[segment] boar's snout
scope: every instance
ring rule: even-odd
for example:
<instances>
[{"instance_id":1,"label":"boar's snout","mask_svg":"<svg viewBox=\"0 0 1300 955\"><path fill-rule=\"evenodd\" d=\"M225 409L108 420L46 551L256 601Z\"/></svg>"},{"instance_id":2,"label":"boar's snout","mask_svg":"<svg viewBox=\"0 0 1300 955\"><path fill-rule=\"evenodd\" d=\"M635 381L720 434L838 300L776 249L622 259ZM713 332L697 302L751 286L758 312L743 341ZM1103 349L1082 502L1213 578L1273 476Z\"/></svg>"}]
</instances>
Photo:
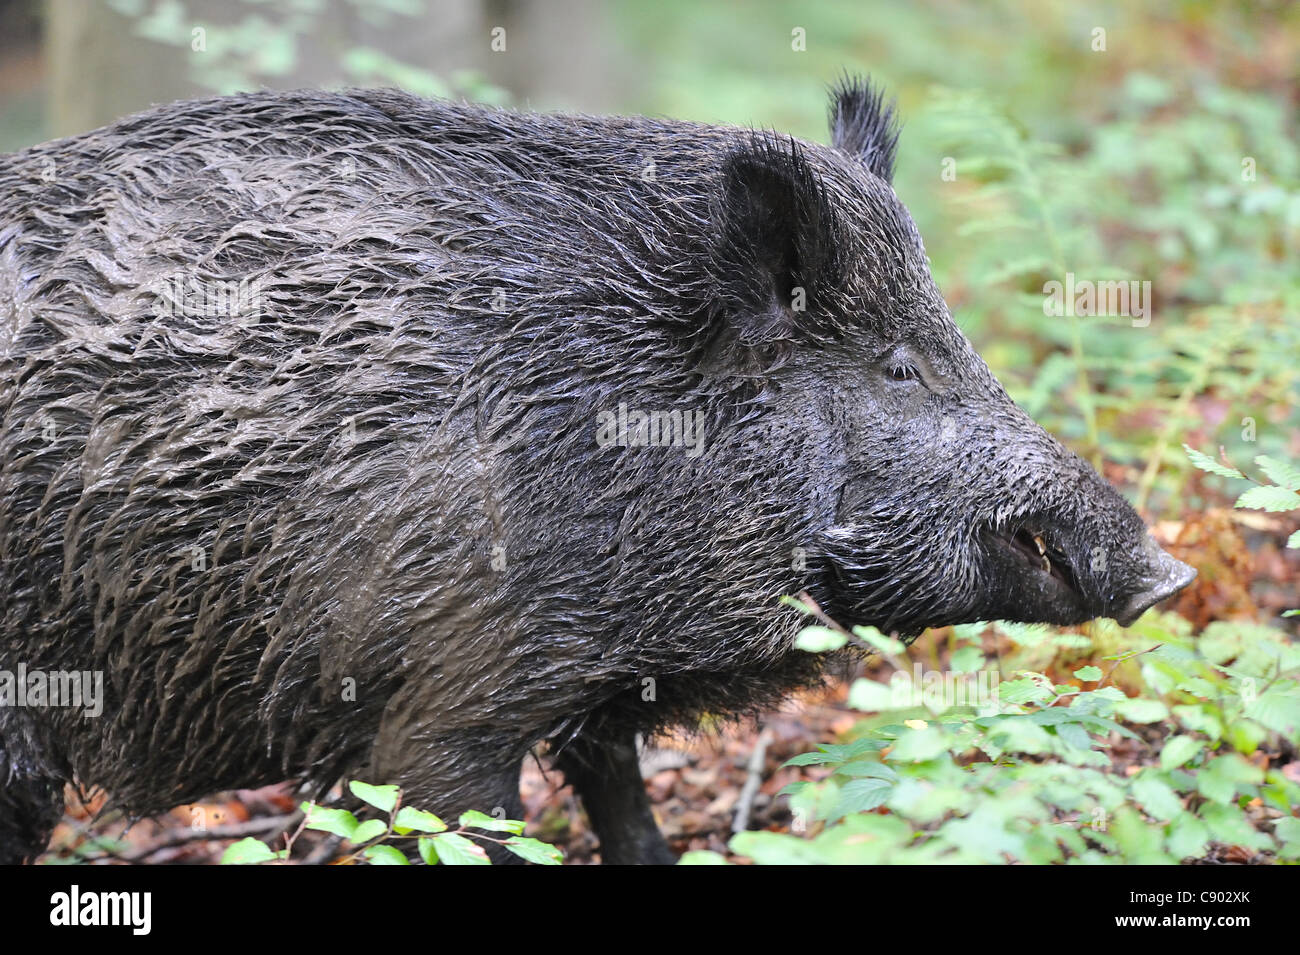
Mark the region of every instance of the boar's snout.
<instances>
[{"instance_id":1,"label":"boar's snout","mask_svg":"<svg viewBox=\"0 0 1300 955\"><path fill-rule=\"evenodd\" d=\"M1112 612L1113 618L1123 626L1130 626L1151 606L1173 595L1191 583L1196 576L1195 569L1171 556L1160 548L1148 537L1145 557L1149 565L1149 571L1139 579L1137 589L1123 600Z\"/></svg>"},{"instance_id":2,"label":"boar's snout","mask_svg":"<svg viewBox=\"0 0 1300 955\"><path fill-rule=\"evenodd\" d=\"M1030 479L1019 482L1018 491L1034 506L993 531L993 581L995 615L1008 619L1069 625L1105 615L1128 627L1149 608L1186 587L1196 577L1196 570L1165 552L1148 533L1141 518L1119 493L1084 461L1034 426L1041 438L1034 465L1025 470Z\"/></svg>"}]
</instances>

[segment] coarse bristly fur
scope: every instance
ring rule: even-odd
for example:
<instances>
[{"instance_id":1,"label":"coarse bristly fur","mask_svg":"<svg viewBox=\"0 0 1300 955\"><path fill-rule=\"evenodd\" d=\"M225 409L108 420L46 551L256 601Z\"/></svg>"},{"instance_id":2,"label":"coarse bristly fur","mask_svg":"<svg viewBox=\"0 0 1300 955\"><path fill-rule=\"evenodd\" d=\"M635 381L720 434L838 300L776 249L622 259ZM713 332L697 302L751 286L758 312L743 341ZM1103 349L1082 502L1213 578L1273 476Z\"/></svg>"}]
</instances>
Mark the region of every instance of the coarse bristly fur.
<instances>
[{"instance_id":1,"label":"coarse bristly fur","mask_svg":"<svg viewBox=\"0 0 1300 955\"><path fill-rule=\"evenodd\" d=\"M767 707L820 676L821 658L791 649L804 618L777 599L806 590L835 618L913 635L926 626L997 617L1070 623L1107 613L1126 620L1187 581L1116 492L1013 405L952 321L930 276L918 232L889 184L898 131L879 91L848 79L833 92L831 148L757 131L654 120L531 114L426 100L392 90L244 94L162 106L89 133L0 158L0 670L101 671L106 702L98 718L70 708L0 706L0 862L39 853L57 816L64 781L103 786L130 812L154 812L214 791L291 778L326 786L344 775L404 786L406 803L445 814L500 807L517 818L519 763L534 746L549 741L592 816L606 861L670 861L637 775L634 734ZM699 423L697 447L599 442L599 421L621 410L688 413Z\"/></svg>"}]
</instances>

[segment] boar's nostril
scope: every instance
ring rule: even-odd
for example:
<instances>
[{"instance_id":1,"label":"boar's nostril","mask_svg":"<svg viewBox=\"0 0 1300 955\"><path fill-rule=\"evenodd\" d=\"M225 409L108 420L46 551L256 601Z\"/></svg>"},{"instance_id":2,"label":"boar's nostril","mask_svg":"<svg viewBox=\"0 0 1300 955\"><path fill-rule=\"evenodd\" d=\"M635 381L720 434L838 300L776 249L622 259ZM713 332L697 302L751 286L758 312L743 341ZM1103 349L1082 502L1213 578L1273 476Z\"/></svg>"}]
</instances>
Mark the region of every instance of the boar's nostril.
<instances>
[{"instance_id":1,"label":"boar's nostril","mask_svg":"<svg viewBox=\"0 0 1300 955\"><path fill-rule=\"evenodd\" d=\"M1131 625L1151 606L1173 595L1191 583L1197 574L1195 569L1160 550L1156 569L1144 582L1144 586L1130 597L1114 612L1114 619L1125 627Z\"/></svg>"}]
</instances>

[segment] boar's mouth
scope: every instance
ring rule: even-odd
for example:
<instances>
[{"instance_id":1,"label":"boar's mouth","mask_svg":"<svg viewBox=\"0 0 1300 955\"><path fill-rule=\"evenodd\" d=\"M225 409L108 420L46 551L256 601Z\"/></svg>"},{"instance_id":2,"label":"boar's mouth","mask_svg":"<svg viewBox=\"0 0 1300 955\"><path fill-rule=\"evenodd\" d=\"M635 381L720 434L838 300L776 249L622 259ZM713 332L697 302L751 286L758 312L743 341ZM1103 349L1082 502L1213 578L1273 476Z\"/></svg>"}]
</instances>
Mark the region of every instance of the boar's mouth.
<instances>
[{"instance_id":1,"label":"boar's mouth","mask_svg":"<svg viewBox=\"0 0 1300 955\"><path fill-rule=\"evenodd\" d=\"M1146 609L1188 585L1196 571L1165 553L1147 533L1133 513L1133 542L1107 550L1093 542L1105 538L1105 530L1037 513L975 525L974 533L926 536L925 532L875 519L829 528L818 542L822 579L814 596L831 617L849 625L870 624L909 640L927 627L994 619L1018 622L1075 625L1106 615L1127 627Z\"/></svg>"},{"instance_id":2,"label":"boar's mouth","mask_svg":"<svg viewBox=\"0 0 1300 955\"><path fill-rule=\"evenodd\" d=\"M1099 615L1102 609L1090 596L1076 563L1059 539L1045 526L1026 521L1018 526L987 529L987 548L994 570L989 589L990 606L983 608L988 616L1024 622L1040 622L1064 625L1080 623Z\"/></svg>"},{"instance_id":3,"label":"boar's mouth","mask_svg":"<svg viewBox=\"0 0 1300 955\"><path fill-rule=\"evenodd\" d=\"M1043 532L1021 527L1012 535L1003 534L998 536L1005 543L1029 565L1052 577L1078 597L1082 597L1078 580L1066 555L1047 538Z\"/></svg>"},{"instance_id":4,"label":"boar's mouth","mask_svg":"<svg viewBox=\"0 0 1300 955\"><path fill-rule=\"evenodd\" d=\"M1128 627L1148 608L1185 588L1197 574L1194 569L1165 553L1146 533L1127 550L1123 574L1100 572L1079 562L1076 549L1067 547L1050 529L1050 522L1024 522L1014 529L990 529L988 535L995 543L990 552L997 570L992 609L1000 619L1070 625L1105 615Z\"/></svg>"}]
</instances>

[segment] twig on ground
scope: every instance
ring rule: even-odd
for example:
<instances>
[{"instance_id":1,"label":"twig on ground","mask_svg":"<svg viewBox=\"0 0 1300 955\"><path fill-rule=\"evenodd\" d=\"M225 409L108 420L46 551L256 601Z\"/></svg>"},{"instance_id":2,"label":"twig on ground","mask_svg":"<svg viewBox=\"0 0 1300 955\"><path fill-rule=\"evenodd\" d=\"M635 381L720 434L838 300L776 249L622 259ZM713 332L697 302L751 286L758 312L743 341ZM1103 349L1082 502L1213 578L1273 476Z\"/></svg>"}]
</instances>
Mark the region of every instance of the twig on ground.
<instances>
[{"instance_id":1,"label":"twig on ground","mask_svg":"<svg viewBox=\"0 0 1300 955\"><path fill-rule=\"evenodd\" d=\"M170 830L162 833L148 845L130 851L111 855L111 857L128 862L138 862L163 849L196 841L238 839L250 836L277 835L297 824L302 817L300 810L289 814L260 818L238 823L223 824L204 828L186 828Z\"/></svg>"},{"instance_id":2,"label":"twig on ground","mask_svg":"<svg viewBox=\"0 0 1300 955\"><path fill-rule=\"evenodd\" d=\"M303 861L302 865L324 865L333 859L339 852L339 848L344 841L342 837L335 835L330 835L313 848Z\"/></svg>"},{"instance_id":3,"label":"twig on ground","mask_svg":"<svg viewBox=\"0 0 1300 955\"><path fill-rule=\"evenodd\" d=\"M762 781L762 772L765 764L766 750L773 738L772 730L764 728L758 736L747 764L747 777L738 798L732 826L733 833L743 832L748 829L754 801Z\"/></svg>"}]
</instances>

